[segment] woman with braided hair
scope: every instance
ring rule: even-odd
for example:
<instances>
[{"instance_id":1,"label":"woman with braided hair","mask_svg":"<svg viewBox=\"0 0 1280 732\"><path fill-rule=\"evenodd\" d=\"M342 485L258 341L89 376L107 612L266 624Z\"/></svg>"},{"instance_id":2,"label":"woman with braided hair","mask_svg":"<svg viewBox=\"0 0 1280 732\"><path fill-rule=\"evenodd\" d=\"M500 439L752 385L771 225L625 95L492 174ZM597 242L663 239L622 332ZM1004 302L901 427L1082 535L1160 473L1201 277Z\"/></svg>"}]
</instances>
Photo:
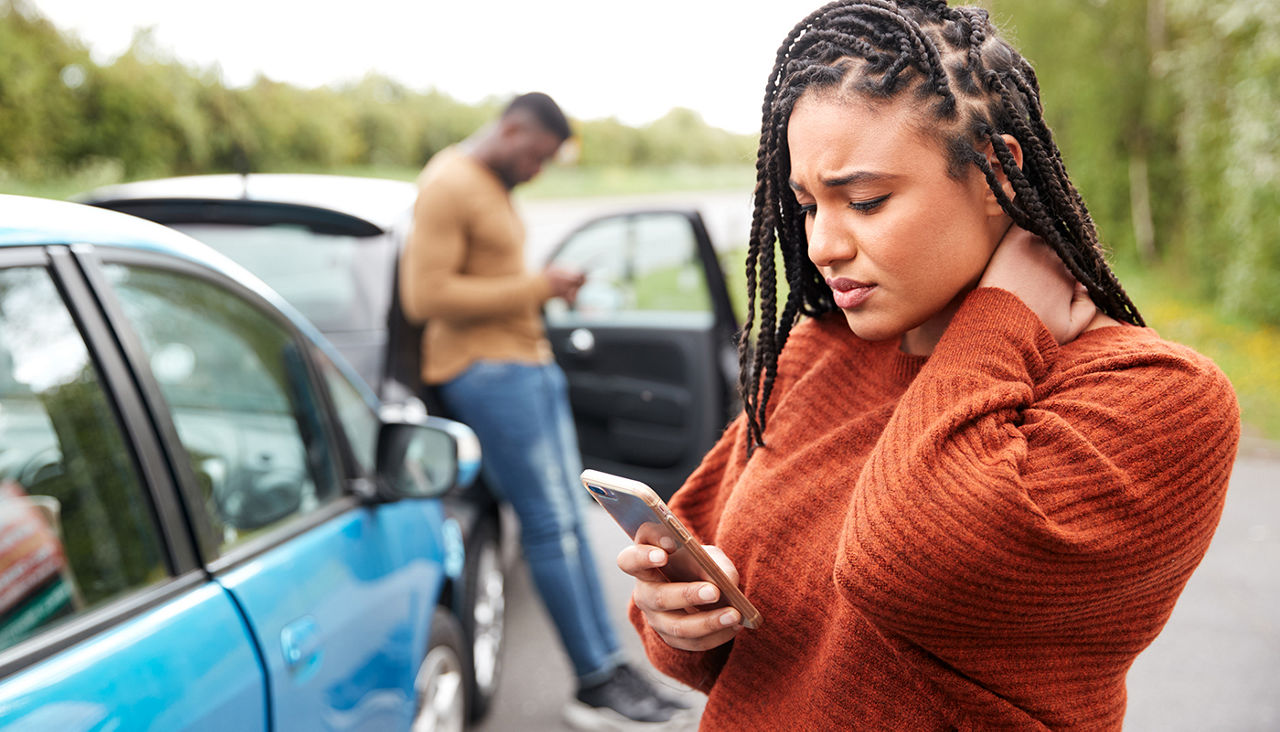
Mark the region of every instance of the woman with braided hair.
<instances>
[{"instance_id":1,"label":"woman with braided hair","mask_svg":"<svg viewBox=\"0 0 1280 732\"><path fill-rule=\"evenodd\" d=\"M1219 517L1240 429L1232 386L1208 359L1149 330L1104 259L1093 223L1044 121L1034 69L1000 37L983 10L918 0L840 0L805 17L782 43L766 91L747 273L755 342L741 345L743 412L672 500L672 509L718 556L765 618L759 630L741 630L737 611L714 605L719 593L710 584L661 582L662 548L637 544L619 554L618 565L636 578L632 617L657 668L709 694L702 725L707 730L948 729L1119 729L1125 709L1125 675L1134 658L1155 638L1208 544ZM779 304L777 259L788 289Z\"/></svg>"}]
</instances>

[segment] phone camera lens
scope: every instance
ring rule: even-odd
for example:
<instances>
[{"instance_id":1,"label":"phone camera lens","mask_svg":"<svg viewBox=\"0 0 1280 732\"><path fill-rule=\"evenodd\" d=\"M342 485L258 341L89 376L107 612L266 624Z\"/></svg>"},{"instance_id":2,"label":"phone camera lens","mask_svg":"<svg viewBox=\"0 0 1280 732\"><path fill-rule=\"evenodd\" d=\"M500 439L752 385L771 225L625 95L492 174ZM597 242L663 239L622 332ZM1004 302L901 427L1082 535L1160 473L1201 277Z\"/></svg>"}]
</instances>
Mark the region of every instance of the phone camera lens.
<instances>
[{"instance_id":1,"label":"phone camera lens","mask_svg":"<svg viewBox=\"0 0 1280 732\"><path fill-rule=\"evenodd\" d=\"M592 485L587 485L588 489L592 492L599 495L603 496L607 496L608 494L605 490L599 487Z\"/></svg>"}]
</instances>

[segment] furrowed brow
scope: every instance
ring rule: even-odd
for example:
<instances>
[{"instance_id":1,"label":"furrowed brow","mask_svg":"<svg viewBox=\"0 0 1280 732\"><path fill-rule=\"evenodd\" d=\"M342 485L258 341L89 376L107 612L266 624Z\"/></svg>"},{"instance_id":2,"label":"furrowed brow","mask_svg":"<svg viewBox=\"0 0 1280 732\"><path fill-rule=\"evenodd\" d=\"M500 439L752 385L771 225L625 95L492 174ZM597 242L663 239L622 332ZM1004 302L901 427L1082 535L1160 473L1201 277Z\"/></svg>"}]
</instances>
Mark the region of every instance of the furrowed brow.
<instances>
[{"instance_id":1,"label":"furrowed brow","mask_svg":"<svg viewBox=\"0 0 1280 732\"><path fill-rule=\"evenodd\" d=\"M881 182L896 177L890 174L867 171L856 171L854 172L824 179L823 184L830 188L841 187L849 185L857 184Z\"/></svg>"},{"instance_id":2,"label":"furrowed brow","mask_svg":"<svg viewBox=\"0 0 1280 732\"><path fill-rule=\"evenodd\" d=\"M881 182L895 178L895 175L868 171L857 171L839 175L821 180L824 186L830 188L836 188L849 185ZM789 179L788 184L794 191L803 192L805 188L793 179Z\"/></svg>"}]
</instances>

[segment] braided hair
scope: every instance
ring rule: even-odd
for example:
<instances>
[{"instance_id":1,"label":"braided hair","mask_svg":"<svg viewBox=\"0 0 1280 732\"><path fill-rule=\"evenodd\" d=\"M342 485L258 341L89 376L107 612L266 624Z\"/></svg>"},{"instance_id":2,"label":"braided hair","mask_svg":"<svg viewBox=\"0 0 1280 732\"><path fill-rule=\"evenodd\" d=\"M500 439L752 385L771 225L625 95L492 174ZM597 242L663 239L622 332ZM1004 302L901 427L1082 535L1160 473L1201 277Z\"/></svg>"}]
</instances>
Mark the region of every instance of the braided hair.
<instances>
[{"instance_id":1,"label":"braided hair","mask_svg":"<svg viewBox=\"0 0 1280 732\"><path fill-rule=\"evenodd\" d=\"M740 390L747 418L748 453L764 443L768 403L777 371L777 359L800 315L819 316L837 309L832 292L808 257L803 215L789 186L790 164L787 136L789 118L797 102L807 90L832 90L873 100L890 100L907 94L936 123L931 126L946 153L948 174L959 181L976 165L1001 206L1015 223L1047 242L1105 315L1140 326L1144 321L1105 261L1094 224L1082 199L1068 177L1061 156L1043 116L1036 76L1030 64L998 35L984 8L948 6L946 0L836 0L816 10L793 28L780 47L765 90L752 223L746 262L747 318L739 343ZM789 291L779 316L775 243L778 248ZM1008 197L983 151L989 145L1016 195ZM1021 167L1001 135L1012 135L1024 149ZM747 337L755 329L754 345Z\"/></svg>"}]
</instances>

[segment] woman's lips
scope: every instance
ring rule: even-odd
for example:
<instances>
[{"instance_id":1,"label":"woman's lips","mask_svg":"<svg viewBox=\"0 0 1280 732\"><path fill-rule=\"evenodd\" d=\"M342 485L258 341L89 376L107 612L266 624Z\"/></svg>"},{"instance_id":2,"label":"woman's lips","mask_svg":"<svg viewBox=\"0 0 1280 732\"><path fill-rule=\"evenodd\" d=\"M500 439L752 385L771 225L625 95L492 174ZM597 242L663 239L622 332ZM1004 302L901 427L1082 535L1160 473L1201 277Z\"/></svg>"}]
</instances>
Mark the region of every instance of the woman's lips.
<instances>
[{"instance_id":1,"label":"woman's lips","mask_svg":"<svg viewBox=\"0 0 1280 732\"><path fill-rule=\"evenodd\" d=\"M874 289L875 285L844 278L827 278L826 282L833 292L834 301L839 308L844 309L856 308L868 298Z\"/></svg>"}]
</instances>

